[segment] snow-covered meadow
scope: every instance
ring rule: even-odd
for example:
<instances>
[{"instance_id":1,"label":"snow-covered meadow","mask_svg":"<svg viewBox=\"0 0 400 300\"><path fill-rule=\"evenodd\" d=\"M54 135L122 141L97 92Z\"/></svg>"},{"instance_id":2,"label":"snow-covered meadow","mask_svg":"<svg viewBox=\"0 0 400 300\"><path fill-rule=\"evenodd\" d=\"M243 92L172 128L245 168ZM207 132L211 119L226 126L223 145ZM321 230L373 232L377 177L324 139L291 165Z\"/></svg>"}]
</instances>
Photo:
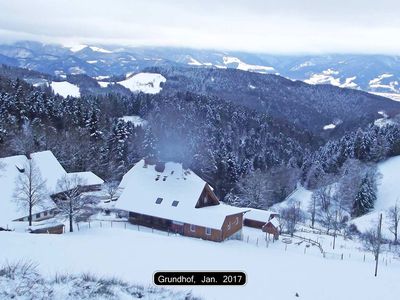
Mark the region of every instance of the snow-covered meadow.
<instances>
[{"instance_id":1,"label":"snow-covered meadow","mask_svg":"<svg viewBox=\"0 0 400 300\"><path fill-rule=\"evenodd\" d=\"M152 231L143 227L138 231L135 225L114 222L112 229L110 223L103 221L101 228L98 222L91 223L91 229L82 225L79 232L56 235L34 235L16 232L0 232L0 244L3 245L0 263L28 259L39 264L39 269L44 276L53 276L58 272L77 273L90 272L99 276L115 276L126 281L147 286L152 285L152 275L157 270L203 270L208 271L231 270L241 270L247 273L248 281L246 285L225 287L209 286L174 287L173 290L192 290L194 295L207 299L295 299L297 293L301 299L347 299L351 300L358 299L397 299L400 292L398 277L400 270L400 261L388 255L383 257L378 277L373 276L374 261L371 255L367 253L365 262L356 242L345 241L338 237L336 247L338 255L331 255L324 258L318 248L298 239L293 239L289 245L286 238L274 243L265 241L263 233L255 229L245 228L243 241L231 240L220 243L211 242ZM308 233L308 236L316 238L326 247L331 247L332 237ZM342 261L340 256L341 252L346 252Z\"/></svg>"},{"instance_id":2,"label":"snow-covered meadow","mask_svg":"<svg viewBox=\"0 0 400 300\"><path fill-rule=\"evenodd\" d=\"M53 81L50 85L54 93L64 97L72 96L73 97L80 97L80 91L79 87L66 81L58 82Z\"/></svg>"}]
</instances>

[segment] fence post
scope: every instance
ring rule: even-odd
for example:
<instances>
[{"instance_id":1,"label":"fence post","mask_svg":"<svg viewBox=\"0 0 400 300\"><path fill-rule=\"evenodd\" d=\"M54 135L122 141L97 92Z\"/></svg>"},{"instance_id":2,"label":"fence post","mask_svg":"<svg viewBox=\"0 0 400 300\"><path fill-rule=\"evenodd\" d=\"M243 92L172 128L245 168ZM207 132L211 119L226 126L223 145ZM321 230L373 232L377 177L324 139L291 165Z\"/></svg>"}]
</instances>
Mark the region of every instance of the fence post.
<instances>
[{"instance_id":1,"label":"fence post","mask_svg":"<svg viewBox=\"0 0 400 300\"><path fill-rule=\"evenodd\" d=\"M80 230L79 225L79 223L76 223L78 231Z\"/></svg>"},{"instance_id":2,"label":"fence post","mask_svg":"<svg viewBox=\"0 0 400 300\"><path fill-rule=\"evenodd\" d=\"M256 243L258 248L258 237L257 239L257 242Z\"/></svg>"},{"instance_id":3,"label":"fence post","mask_svg":"<svg viewBox=\"0 0 400 300\"><path fill-rule=\"evenodd\" d=\"M124 224L124 228L126 229L126 221Z\"/></svg>"},{"instance_id":4,"label":"fence post","mask_svg":"<svg viewBox=\"0 0 400 300\"><path fill-rule=\"evenodd\" d=\"M249 236L247 236L247 244L249 241Z\"/></svg>"},{"instance_id":5,"label":"fence post","mask_svg":"<svg viewBox=\"0 0 400 300\"><path fill-rule=\"evenodd\" d=\"M152 233L154 233L153 226L152 228Z\"/></svg>"},{"instance_id":6,"label":"fence post","mask_svg":"<svg viewBox=\"0 0 400 300\"><path fill-rule=\"evenodd\" d=\"M285 251L287 251L287 244L285 244Z\"/></svg>"},{"instance_id":7,"label":"fence post","mask_svg":"<svg viewBox=\"0 0 400 300\"><path fill-rule=\"evenodd\" d=\"M100 228L102 228L102 222L100 220Z\"/></svg>"},{"instance_id":8,"label":"fence post","mask_svg":"<svg viewBox=\"0 0 400 300\"><path fill-rule=\"evenodd\" d=\"M363 261L365 262L365 258L366 258L364 253Z\"/></svg>"},{"instance_id":9,"label":"fence post","mask_svg":"<svg viewBox=\"0 0 400 300\"><path fill-rule=\"evenodd\" d=\"M344 256L342 252L341 257L341 259L342 261Z\"/></svg>"},{"instance_id":10,"label":"fence post","mask_svg":"<svg viewBox=\"0 0 400 300\"><path fill-rule=\"evenodd\" d=\"M90 221L88 222L89 228L91 228Z\"/></svg>"},{"instance_id":11,"label":"fence post","mask_svg":"<svg viewBox=\"0 0 400 300\"><path fill-rule=\"evenodd\" d=\"M111 221L111 229L113 226L113 221Z\"/></svg>"},{"instance_id":12,"label":"fence post","mask_svg":"<svg viewBox=\"0 0 400 300\"><path fill-rule=\"evenodd\" d=\"M140 228L138 223L137 228L138 226L138 231L140 231Z\"/></svg>"}]
</instances>

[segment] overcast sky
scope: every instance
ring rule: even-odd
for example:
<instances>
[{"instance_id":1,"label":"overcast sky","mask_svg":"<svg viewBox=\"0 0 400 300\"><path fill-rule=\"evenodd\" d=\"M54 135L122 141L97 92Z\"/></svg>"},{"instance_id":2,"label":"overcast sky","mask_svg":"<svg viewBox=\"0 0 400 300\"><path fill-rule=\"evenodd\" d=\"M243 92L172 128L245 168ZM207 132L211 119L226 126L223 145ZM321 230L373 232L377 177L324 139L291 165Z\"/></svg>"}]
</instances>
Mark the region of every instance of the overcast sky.
<instances>
[{"instance_id":1,"label":"overcast sky","mask_svg":"<svg viewBox=\"0 0 400 300\"><path fill-rule=\"evenodd\" d=\"M400 0L224 0L50 0L0 0L0 41L5 42L26 39L67 44L95 43L108 44L178 46L278 53L311 53L328 52L377 53L400 54Z\"/></svg>"}]
</instances>

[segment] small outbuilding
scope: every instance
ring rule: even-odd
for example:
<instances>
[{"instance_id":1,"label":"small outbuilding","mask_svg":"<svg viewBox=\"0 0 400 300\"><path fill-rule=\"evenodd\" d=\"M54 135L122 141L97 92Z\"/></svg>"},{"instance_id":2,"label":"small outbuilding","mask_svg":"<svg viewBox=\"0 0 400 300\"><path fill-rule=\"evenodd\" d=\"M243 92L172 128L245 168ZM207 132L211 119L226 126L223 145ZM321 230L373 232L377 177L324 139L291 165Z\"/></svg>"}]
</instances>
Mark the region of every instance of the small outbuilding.
<instances>
[{"instance_id":1,"label":"small outbuilding","mask_svg":"<svg viewBox=\"0 0 400 300\"><path fill-rule=\"evenodd\" d=\"M278 218L279 214L275 212L265 210L257 209L251 209L245 213L244 218L244 226L261 229L265 232L273 235L275 239L279 239L279 226L280 226Z\"/></svg>"}]
</instances>

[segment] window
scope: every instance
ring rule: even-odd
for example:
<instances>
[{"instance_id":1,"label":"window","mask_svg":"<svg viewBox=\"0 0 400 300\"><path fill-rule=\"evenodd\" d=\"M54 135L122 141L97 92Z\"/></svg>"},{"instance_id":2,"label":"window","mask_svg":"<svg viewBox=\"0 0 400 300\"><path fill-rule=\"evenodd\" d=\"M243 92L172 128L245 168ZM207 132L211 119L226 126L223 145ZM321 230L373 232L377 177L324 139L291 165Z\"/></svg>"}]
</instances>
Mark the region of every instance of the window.
<instances>
[{"instance_id":1,"label":"window","mask_svg":"<svg viewBox=\"0 0 400 300\"><path fill-rule=\"evenodd\" d=\"M231 228L231 223L229 222L227 226L227 230L230 230Z\"/></svg>"},{"instance_id":2,"label":"window","mask_svg":"<svg viewBox=\"0 0 400 300\"><path fill-rule=\"evenodd\" d=\"M203 202L204 200L204 204L207 204L208 200L207 196L205 196Z\"/></svg>"},{"instance_id":3,"label":"window","mask_svg":"<svg viewBox=\"0 0 400 300\"><path fill-rule=\"evenodd\" d=\"M40 213L37 213L36 216L36 218L40 218Z\"/></svg>"},{"instance_id":4,"label":"window","mask_svg":"<svg viewBox=\"0 0 400 300\"><path fill-rule=\"evenodd\" d=\"M233 224L238 225L239 221L239 217L236 217L235 223Z\"/></svg>"},{"instance_id":5,"label":"window","mask_svg":"<svg viewBox=\"0 0 400 300\"><path fill-rule=\"evenodd\" d=\"M176 200L172 202L172 206L177 207L179 202L180 201L176 201Z\"/></svg>"},{"instance_id":6,"label":"window","mask_svg":"<svg viewBox=\"0 0 400 300\"><path fill-rule=\"evenodd\" d=\"M192 224L190 226L190 230L191 232L195 232L196 230L196 226Z\"/></svg>"},{"instance_id":7,"label":"window","mask_svg":"<svg viewBox=\"0 0 400 300\"><path fill-rule=\"evenodd\" d=\"M206 228L206 235L211 235L211 228Z\"/></svg>"},{"instance_id":8,"label":"window","mask_svg":"<svg viewBox=\"0 0 400 300\"><path fill-rule=\"evenodd\" d=\"M44 213L44 216L48 216L46 215L48 214L46 210Z\"/></svg>"},{"instance_id":9,"label":"window","mask_svg":"<svg viewBox=\"0 0 400 300\"><path fill-rule=\"evenodd\" d=\"M161 204L161 203L163 199L164 198L157 198L155 203L157 204Z\"/></svg>"}]
</instances>

